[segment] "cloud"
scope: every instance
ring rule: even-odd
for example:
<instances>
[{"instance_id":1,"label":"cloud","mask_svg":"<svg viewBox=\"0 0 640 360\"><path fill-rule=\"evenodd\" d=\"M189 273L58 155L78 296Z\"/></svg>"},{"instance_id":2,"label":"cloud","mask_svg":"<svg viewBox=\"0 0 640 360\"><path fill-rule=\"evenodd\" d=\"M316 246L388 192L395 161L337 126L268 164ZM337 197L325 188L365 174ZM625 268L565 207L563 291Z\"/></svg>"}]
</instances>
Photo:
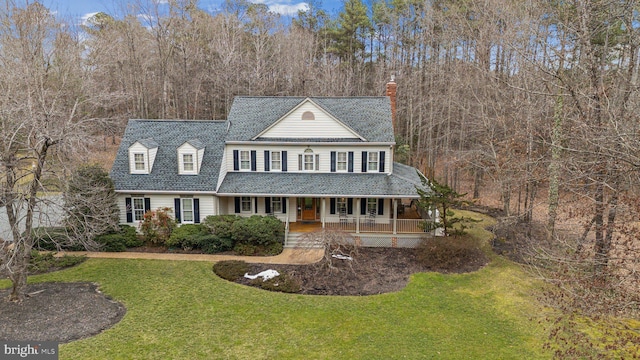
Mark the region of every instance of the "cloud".
<instances>
[{"instance_id":1,"label":"cloud","mask_svg":"<svg viewBox=\"0 0 640 360\"><path fill-rule=\"evenodd\" d=\"M305 11L309 9L308 3L301 2L303 3L291 4L266 4L269 6L269 10L276 13L283 15L296 15L300 10Z\"/></svg>"}]
</instances>

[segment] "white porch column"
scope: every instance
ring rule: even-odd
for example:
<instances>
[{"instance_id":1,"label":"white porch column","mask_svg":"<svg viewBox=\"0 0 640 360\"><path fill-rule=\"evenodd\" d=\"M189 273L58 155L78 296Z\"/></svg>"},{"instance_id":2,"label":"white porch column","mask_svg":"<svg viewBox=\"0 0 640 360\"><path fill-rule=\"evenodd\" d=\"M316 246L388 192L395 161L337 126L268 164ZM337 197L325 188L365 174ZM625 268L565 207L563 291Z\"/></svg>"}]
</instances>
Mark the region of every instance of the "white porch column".
<instances>
[{"instance_id":1,"label":"white porch column","mask_svg":"<svg viewBox=\"0 0 640 360\"><path fill-rule=\"evenodd\" d=\"M213 198L213 215L220 215L220 200L218 196L214 195Z\"/></svg>"},{"instance_id":2,"label":"white porch column","mask_svg":"<svg viewBox=\"0 0 640 360\"><path fill-rule=\"evenodd\" d=\"M360 211L361 205L361 198L356 198L356 233L359 233L360 225L360 217L361 209Z\"/></svg>"},{"instance_id":3,"label":"white porch column","mask_svg":"<svg viewBox=\"0 0 640 360\"><path fill-rule=\"evenodd\" d=\"M397 212L398 206L397 199L393 199L393 233L394 235L397 234Z\"/></svg>"},{"instance_id":4,"label":"white porch column","mask_svg":"<svg viewBox=\"0 0 640 360\"><path fill-rule=\"evenodd\" d=\"M326 198L323 197L321 203L321 218L322 226L323 230L325 228L326 214Z\"/></svg>"}]
</instances>

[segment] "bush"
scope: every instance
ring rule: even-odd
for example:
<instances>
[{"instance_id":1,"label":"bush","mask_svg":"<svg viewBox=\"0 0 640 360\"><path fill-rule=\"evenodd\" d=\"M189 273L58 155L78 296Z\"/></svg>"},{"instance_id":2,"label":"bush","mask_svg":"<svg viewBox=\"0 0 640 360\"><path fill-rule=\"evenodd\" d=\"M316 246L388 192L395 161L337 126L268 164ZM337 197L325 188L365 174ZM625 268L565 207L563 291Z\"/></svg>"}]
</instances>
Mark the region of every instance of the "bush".
<instances>
[{"instance_id":1,"label":"bush","mask_svg":"<svg viewBox=\"0 0 640 360\"><path fill-rule=\"evenodd\" d=\"M286 274L281 274L274 278L265 281L264 282L262 278L258 278L251 281L251 285L259 287L265 290L272 291L287 293L296 293L300 292L301 288L300 282L296 279Z\"/></svg>"},{"instance_id":2,"label":"bush","mask_svg":"<svg viewBox=\"0 0 640 360\"><path fill-rule=\"evenodd\" d=\"M64 227L37 227L32 230L32 234L34 242L34 249L41 250L56 251L60 250L81 251L85 250L83 245L73 243L69 236L67 229Z\"/></svg>"},{"instance_id":3,"label":"bush","mask_svg":"<svg viewBox=\"0 0 640 360\"><path fill-rule=\"evenodd\" d=\"M100 245L100 250L107 252L121 252L126 251L126 244L125 237L120 233L113 233L109 234L105 234L97 236L94 240Z\"/></svg>"},{"instance_id":4,"label":"bush","mask_svg":"<svg viewBox=\"0 0 640 360\"><path fill-rule=\"evenodd\" d=\"M201 248L204 252L210 254L228 251L233 249L233 240L229 238L221 237L216 234L209 234L201 236L200 240Z\"/></svg>"},{"instance_id":5,"label":"bush","mask_svg":"<svg viewBox=\"0 0 640 360\"><path fill-rule=\"evenodd\" d=\"M176 228L171 234L171 235L165 244L169 247L179 247L188 250L201 247L201 243L202 237L208 235L207 229L199 224L185 224Z\"/></svg>"},{"instance_id":6,"label":"bush","mask_svg":"<svg viewBox=\"0 0 640 360\"><path fill-rule=\"evenodd\" d=\"M175 220L169 214L173 210L167 207L166 207L150 211L147 211L144 215L143 220L140 225L141 230L144 235L146 240L153 243L164 245L177 225Z\"/></svg>"},{"instance_id":7,"label":"bush","mask_svg":"<svg viewBox=\"0 0 640 360\"><path fill-rule=\"evenodd\" d=\"M232 238L236 244L249 245L256 247L260 247L267 248L276 243L282 243L284 238L284 224L276 218L268 216L266 217L255 215L248 218L244 218L240 221L234 222L232 226Z\"/></svg>"},{"instance_id":8,"label":"bush","mask_svg":"<svg viewBox=\"0 0 640 360\"><path fill-rule=\"evenodd\" d=\"M42 273L54 270L73 266L83 262L86 260L86 256L73 256L65 255L61 257L54 257L53 253L41 253L35 250L31 252L31 256L28 268L29 273Z\"/></svg>"},{"instance_id":9,"label":"bush","mask_svg":"<svg viewBox=\"0 0 640 360\"><path fill-rule=\"evenodd\" d=\"M218 215L216 216L207 216L204 220L202 224L209 230L209 233L214 234L218 237L220 242L230 242L232 243L231 247L233 247L233 239L232 235L233 233L232 228L234 223L243 219L244 218L234 215Z\"/></svg>"},{"instance_id":10,"label":"bush","mask_svg":"<svg viewBox=\"0 0 640 360\"><path fill-rule=\"evenodd\" d=\"M231 281L235 281L241 277L249 271L250 267L246 262L237 260L230 260L226 261L222 261L218 262L213 265L213 272L220 277L226 280Z\"/></svg>"},{"instance_id":11,"label":"bush","mask_svg":"<svg viewBox=\"0 0 640 360\"><path fill-rule=\"evenodd\" d=\"M438 237L425 240L417 249L417 258L422 264L431 269L447 271L463 269L466 267L475 267L476 269L478 264L485 264L487 260L486 256L482 250L467 236L450 236L446 237Z\"/></svg>"},{"instance_id":12,"label":"bush","mask_svg":"<svg viewBox=\"0 0 640 360\"><path fill-rule=\"evenodd\" d=\"M142 238L138 236L136 228L128 225L120 225L120 232L124 239L126 248L138 247L143 246L144 242Z\"/></svg>"}]
</instances>

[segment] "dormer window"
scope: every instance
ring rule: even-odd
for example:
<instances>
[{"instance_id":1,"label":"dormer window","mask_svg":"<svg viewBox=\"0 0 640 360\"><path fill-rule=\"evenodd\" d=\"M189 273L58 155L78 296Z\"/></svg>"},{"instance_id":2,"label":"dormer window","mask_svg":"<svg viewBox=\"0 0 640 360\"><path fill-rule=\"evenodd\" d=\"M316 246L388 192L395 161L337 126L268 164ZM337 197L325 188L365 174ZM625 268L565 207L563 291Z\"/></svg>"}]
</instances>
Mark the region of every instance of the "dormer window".
<instances>
[{"instance_id":1,"label":"dormer window","mask_svg":"<svg viewBox=\"0 0 640 360\"><path fill-rule=\"evenodd\" d=\"M205 148L203 143L196 139L194 139L186 142L178 148L178 162L179 174L184 175L197 175L201 167Z\"/></svg>"},{"instance_id":2,"label":"dormer window","mask_svg":"<svg viewBox=\"0 0 640 360\"><path fill-rule=\"evenodd\" d=\"M134 167L136 171L145 171L146 167L145 154L143 153L134 153Z\"/></svg>"},{"instance_id":3,"label":"dormer window","mask_svg":"<svg viewBox=\"0 0 640 360\"><path fill-rule=\"evenodd\" d=\"M305 111L302 115L301 120L315 120L315 116L313 112L309 111Z\"/></svg>"},{"instance_id":4,"label":"dormer window","mask_svg":"<svg viewBox=\"0 0 640 360\"><path fill-rule=\"evenodd\" d=\"M298 160L299 164L299 171L319 171L319 154L315 154L311 148L307 148L303 154L299 154Z\"/></svg>"},{"instance_id":5,"label":"dormer window","mask_svg":"<svg viewBox=\"0 0 640 360\"><path fill-rule=\"evenodd\" d=\"M152 139L141 139L132 144L129 148L129 154L130 174L150 174L152 170L155 158L158 148L158 144Z\"/></svg>"}]
</instances>

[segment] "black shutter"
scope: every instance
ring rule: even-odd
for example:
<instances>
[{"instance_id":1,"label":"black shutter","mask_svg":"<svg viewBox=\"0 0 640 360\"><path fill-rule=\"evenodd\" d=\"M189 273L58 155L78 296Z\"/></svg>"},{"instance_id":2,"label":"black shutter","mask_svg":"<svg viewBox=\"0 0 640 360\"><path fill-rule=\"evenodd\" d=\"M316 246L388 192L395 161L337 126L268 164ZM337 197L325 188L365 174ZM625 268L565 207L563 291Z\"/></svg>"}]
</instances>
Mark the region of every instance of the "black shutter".
<instances>
[{"instance_id":1,"label":"black shutter","mask_svg":"<svg viewBox=\"0 0 640 360\"><path fill-rule=\"evenodd\" d=\"M385 152L383 151L382 150L379 154L379 172L384 172L385 170Z\"/></svg>"},{"instance_id":2,"label":"black shutter","mask_svg":"<svg viewBox=\"0 0 640 360\"><path fill-rule=\"evenodd\" d=\"M284 198L281 198L282 208L282 212L284 215L287 211L287 203L288 199L287 197L283 197Z\"/></svg>"},{"instance_id":3,"label":"black shutter","mask_svg":"<svg viewBox=\"0 0 640 360\"><path fill-rule=\"evenodd\" d=\"M319 154L316 154L315 157L315 170L318 171L319 171L319 161L320 159Z\"/></svg>"},{"instance_id":4,"label":"black shutter","mask_svg":"<svg viewBox=\"0 0 640 360\"><path fill-rule=\"evenodd\" d=\"M336 213L336 198L330 198L330 214L335 215Z\"/></svg>"},{"instance_id":5,"label":"black shutter","mask_svg":"<svg viewBox=\"0 0 640 360\"><path fill-rule=\"evenodd\" d=\"M132 201L131 197L127 197L125 198L126 216L126 222L128 223L132 223L133 221L133 214Z\"/></svg>"},{"instance_id":6,"label":"black shutter","mask_svg":"<svg viewBox=\"0 0 640 360\"><path fill-rule=\"evenodd\" d=\"M241 201L240 197L235 197L234 202L235 207L235 211L234 211L236 214L241 212Z\"/></svg>"},{"instance_id":7,"label":"black shutter","mask_svg":"<svg viewBox=\"0 0 640 360\"><path fill-rule=\"evenodd\" d=\"M286 172L287 170L287 151L282 151L281 154L281 168L283 172Z\"/></svg>"},{"instance_id":8,"label":"black shutter","mask_svg":"<svg viewBox=\"0 0 640 360\"><path fill-rule=\"evenodd\" d=\"M253 150L251 152L251 171L257 171L256 156L256 152L257 151Z\"/></svg>"},{"instance_id":9,"label":"black shutter","mask_svg":"<svg viewBox=\"0 0 640 360\"><path fill-rule=\"evenodd\" d=\"M363 151L362 154L362 166L361 170L363 173L367 172L367 168L368 154L366 151Z\"/></svg>"},{"instance_id":10,"label":"black shutter","mask_svg":"<svg viewBox=\"0 0 640 360\"><path fill-rule=\"evenodd\" d=\"M298 166L299 164L298 169L300 171L302 171L303 167L303 155L301 154L299 154L298 159Z\"/></svg>"},{"instance_id":11,"label":"black shutter","mask_svg":"<svg viewBox=\"0 0 640 360\"><path fill-rule=\"evenodd\" d=\"M348 198L347 201L347 212L350 216L351 215L353 214L353 198Z\"/></svg>"},{"instance_id":12,"label":"black shutter","mask_svg":"<svg viewBox=\"0 0 640 360\"><path fill-rule=\"evenodd\" d=\"M385 199L382 198L378 199L378 215L384 215L384 200Z\"/></svg>"},{"instance_id":13,"label":"black shutter","mask_svg":"<svg viewBox=\"0 0 640 360\"><path fill-rule=\"evenodd\" d=\"M267 213L267 214L271 213L271 198L269 197L265 197L265 213Z\"/></svg>"},{"instance_id":14,"label":"black shutter","mask_svg":"<svg viewBox=\"0 0 640 360\"><path fill-rule=\"evenodd\" d=\"M264 171L270 171L270 152L267 150L265 150L264 153Z\"/></svg>"},{"instance_id":15,"label":"black shutter","mask_svg":"<svg viewBox=\"0 0 640 360\"><path fill-rule=\"evenodd\" d=\"M174 198L174 206L175 218L178 223L181 223L181 213L180 202L180 198Z\"/></svg>"},{"instance_id":16,"label":"black shutter","mask_svg":"<svg viewBox=\"0 0 640 360\"><path fill-rule=\"evenodd\" d=\"M239 151L237 150L233 150L233 161L234 171L239 171Z\"/></svg>"},{"instance_id":17,"label":"black shutter","mask_svg":"<svg viewBox=\"0 0 640 360\"><path fill-rule=\"evenodd\" d=\"M145 197L144 200L144 207L145 213L151 210L150 199L151 198Z\"/></svg>"},{"instance_id":18,"label":"black shutter","mask_svg":"<svg viewBox=\"0 0 640 360\"><path fill-rule=\"evenodd\" d=\"M256 196L254 199L254 213L258 214L258 199Z\"/></svg>"},{"instance_id":19,"label":"black shutter","mask_svg":"<svg viewBox=\"0 0 640 360\"><path fill-rule=\"evenodd\" d=\"M330 155L331 157L331 172L336 172L336 153L335 151L331 151Z\"/></svg>"},{"instance_id":20,"label":"black shutter","mask_svg":"<svg viewBox=\"0 0 640 360\"><path fill-rule=\"evenodd\" d=\"M361 201L361 207L360 211L361 215L365 215L366 214L367 204L367 198L362 198Z\"/></svg>"},{"instance_id":21,"label":"black shutter","mask_svg":"<svg viewBox=\"0 0 640 360\"><path fill-rule=\"evenodd\" d=\"M354 152L350 151L352 152L348 152L348 172L354 172Z\"/></svg>"},{"instance_id":22,"label":"black shutter","mask_svg":"<svg viewBox=\"0 0 640 360\"><path fill-rule=\"evenodd\" d=\"M193 199L194 217L194 223L200 223L200 214L199 203L199 199Z\"/></svg>"}]
</instances>

